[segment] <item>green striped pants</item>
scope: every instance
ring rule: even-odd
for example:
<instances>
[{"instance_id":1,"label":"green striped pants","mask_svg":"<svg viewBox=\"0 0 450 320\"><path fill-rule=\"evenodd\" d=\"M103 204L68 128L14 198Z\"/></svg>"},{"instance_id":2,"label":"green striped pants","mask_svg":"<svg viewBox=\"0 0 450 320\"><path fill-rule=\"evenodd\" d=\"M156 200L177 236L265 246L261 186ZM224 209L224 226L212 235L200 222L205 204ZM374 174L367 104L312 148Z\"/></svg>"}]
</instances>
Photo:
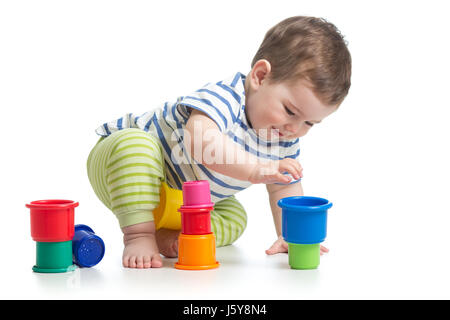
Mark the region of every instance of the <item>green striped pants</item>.
<instances>
[{"instance_id":1,"label":"green striped pants","mask_svg":"<svg viewBox=\"0 0 450 320\"><path fill-rule=\"evenodd\" d=\"M96 195L103 203L108 208L115 214L121 227L155 220L152 212L159 204L161 182L165 181L164 162L162 151L157 139L150 134L139 129L130 128L118 131L105 138L101 138L90 153L87 163L88 177ZM247 216L243 207L233 195L216 203L211 214L211 228L215 235L217 247L232 244L244 231L247 221Z\"/></svg>"}]
</instances>

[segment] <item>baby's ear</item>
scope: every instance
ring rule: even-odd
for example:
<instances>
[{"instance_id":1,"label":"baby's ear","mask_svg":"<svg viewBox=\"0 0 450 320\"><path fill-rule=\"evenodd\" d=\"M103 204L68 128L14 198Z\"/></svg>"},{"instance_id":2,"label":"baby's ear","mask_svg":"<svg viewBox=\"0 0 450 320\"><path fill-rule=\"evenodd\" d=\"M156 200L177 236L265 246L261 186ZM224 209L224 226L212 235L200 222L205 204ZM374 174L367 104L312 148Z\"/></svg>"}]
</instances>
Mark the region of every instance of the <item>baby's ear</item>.
<instances>
[{"instance_id":1,"label":"baby's ear","mask_svg":"<svg viewBox=\"0 0 450 320\"><path fill-rule=\"evenodd\" d=\"M262 86L263 81L267 81L268 78L271 71L271 65L269 61L264 59L260 59L254 64L250 73L250 85L251 85L253 89L257 89L261 84Z\"/></svg>"}]
</instances>

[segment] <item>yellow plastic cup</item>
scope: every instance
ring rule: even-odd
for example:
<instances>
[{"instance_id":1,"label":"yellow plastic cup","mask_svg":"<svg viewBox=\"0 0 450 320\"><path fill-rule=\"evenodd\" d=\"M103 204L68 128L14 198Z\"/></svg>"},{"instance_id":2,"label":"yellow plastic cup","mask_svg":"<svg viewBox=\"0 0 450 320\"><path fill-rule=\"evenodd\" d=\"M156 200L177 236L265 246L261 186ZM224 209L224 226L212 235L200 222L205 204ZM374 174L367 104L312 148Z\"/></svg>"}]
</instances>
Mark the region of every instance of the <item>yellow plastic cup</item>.
<instances>
[{"instance_id":1,"label":"yellow plastic cup","mask_svg":"<svg viewBox=\"0 0 450 320\"><path fill-rule=\"evenodd\" d=\"M179 190L171 188L163 181L160 190L160 201L159 205L153 212L155 221L156 229L164 228L174 230L181 230L181 214L178 210L183 204L183 195L182 190Z\"/></svg>"}]
</instances>

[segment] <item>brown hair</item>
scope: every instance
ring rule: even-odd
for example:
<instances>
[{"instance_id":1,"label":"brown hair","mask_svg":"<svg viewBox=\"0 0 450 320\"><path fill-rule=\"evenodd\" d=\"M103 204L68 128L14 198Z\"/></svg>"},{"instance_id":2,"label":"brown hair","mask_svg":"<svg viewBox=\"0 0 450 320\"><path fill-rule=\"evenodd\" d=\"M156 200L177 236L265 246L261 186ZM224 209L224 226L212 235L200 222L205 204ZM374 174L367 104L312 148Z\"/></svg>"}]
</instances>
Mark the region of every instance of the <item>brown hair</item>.
<instances>
[{"instance_id":1,"label":"brown hair","mask_svg":"<svg viewBox=\"0 0 450 320\"><path fill-rule=\"evenodd\" d=\"M301 79L307 80L318 97L324 103L330 105L339 105L347 95L351 84L351 57L344 38L336 27L322 18L296 16L285 19L273 27L267 32L263 41L253 59L251 66L261 59L267 59L271 65L270 81L276 83L283 81L293 81Z\"/></svg>"}]
</instances>

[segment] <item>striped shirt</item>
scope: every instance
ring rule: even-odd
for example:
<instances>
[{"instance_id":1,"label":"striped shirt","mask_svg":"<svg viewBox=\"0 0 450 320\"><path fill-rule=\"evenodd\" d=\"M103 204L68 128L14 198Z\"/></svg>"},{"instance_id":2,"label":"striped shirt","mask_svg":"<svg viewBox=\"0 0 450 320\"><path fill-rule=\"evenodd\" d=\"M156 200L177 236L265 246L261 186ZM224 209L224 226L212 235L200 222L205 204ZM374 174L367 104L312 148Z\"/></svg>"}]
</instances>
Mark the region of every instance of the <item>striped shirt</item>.
<instances>
[{"instance_id":1,"label":"striped shirt","mask_svg":"<svg viewBox=\"0 0 450 320\"><path fill-rule=\"evenodd\" d=\"M229 78L215 83L209 83L200 89L186 96L181 96L174 102L166 102L156 109L145 113L139 116L129 113L119 119L104 124L95 130L98 135L107 136L116 131L128 128L139 128L153 135L158 138L164 155L167 183L173 188L182 190L182 183L186 181L199 180L208 180L210 185L212 202L218 202L250 186L250 182L232 178L221 174L208 168L190 157L186 150L183 142L185 126L189 117L192 108L202 111L215 121L221 132L225 134L244 149L261 159L268 160L280 160L288 157L298 159L300 152L298 138L291 141L282 140L278 141L265 141L258 136L255 130L250 127L245 116L245 76L239 72ZM291 183L299 182L293 179Z\"/></svg>"}]
</instances>

